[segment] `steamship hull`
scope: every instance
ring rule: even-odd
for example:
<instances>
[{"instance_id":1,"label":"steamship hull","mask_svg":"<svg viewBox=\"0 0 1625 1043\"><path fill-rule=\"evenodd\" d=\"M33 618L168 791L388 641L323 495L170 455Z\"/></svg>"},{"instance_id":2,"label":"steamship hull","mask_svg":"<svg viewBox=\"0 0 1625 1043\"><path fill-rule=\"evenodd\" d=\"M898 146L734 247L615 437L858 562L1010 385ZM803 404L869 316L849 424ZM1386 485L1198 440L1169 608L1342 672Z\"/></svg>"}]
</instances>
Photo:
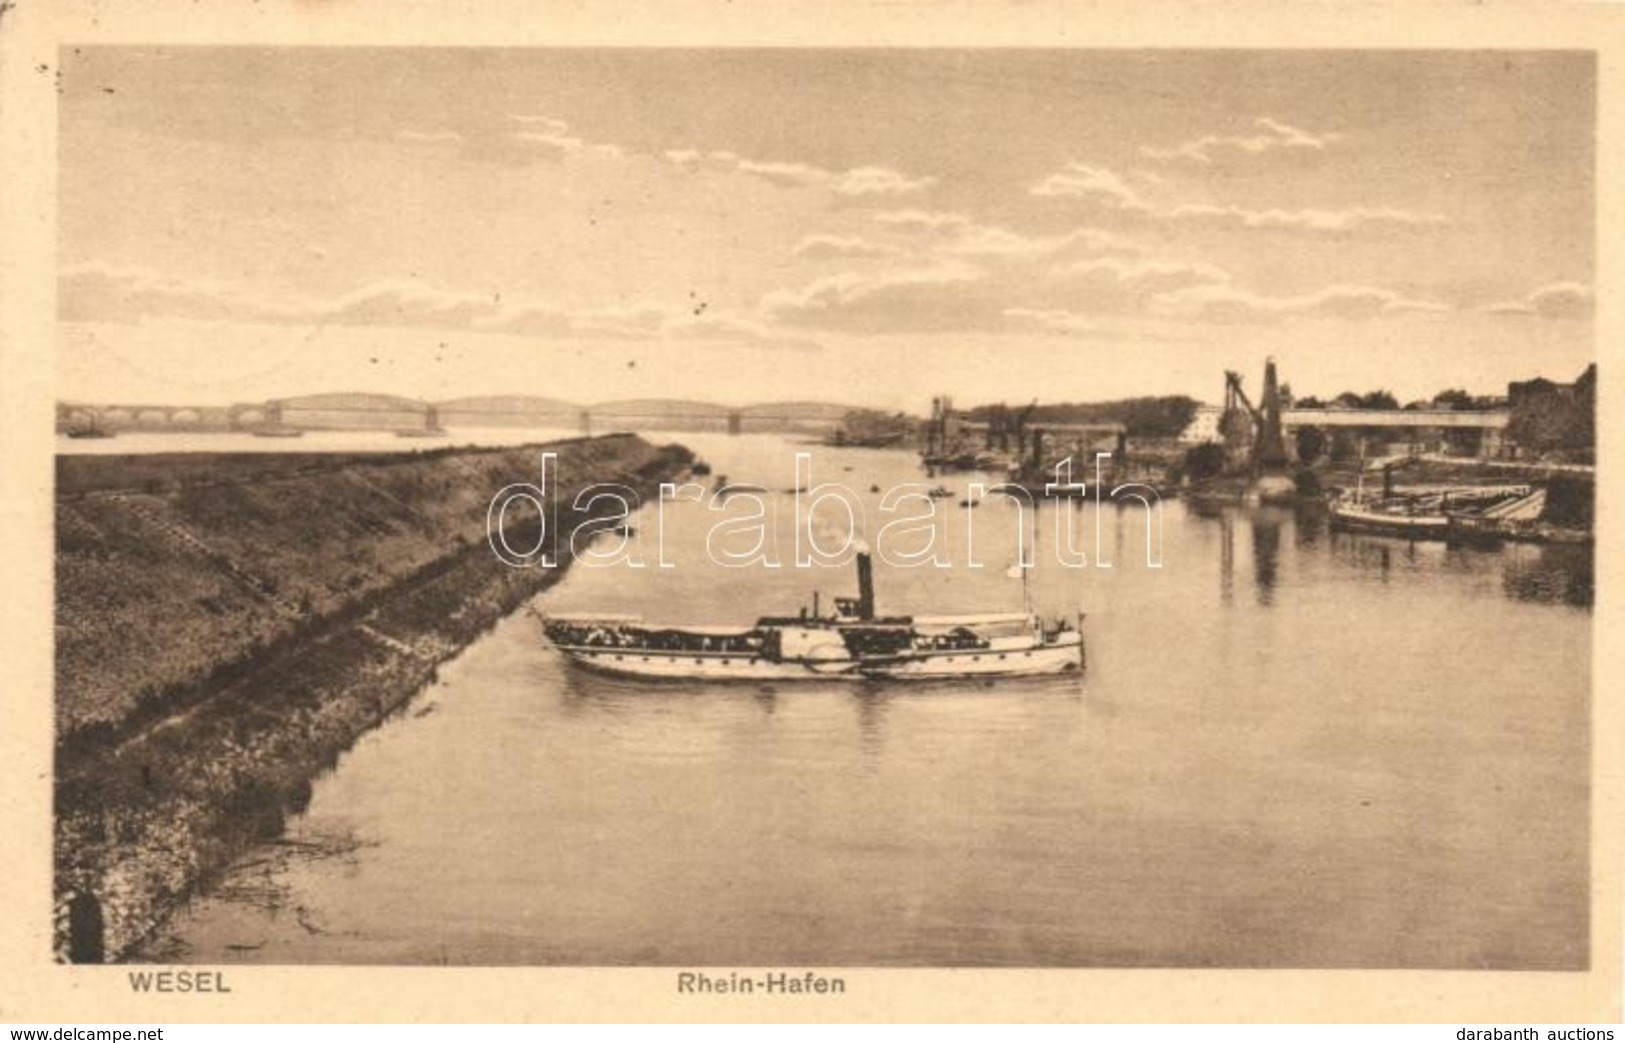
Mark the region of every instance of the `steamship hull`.
<instances>
[{"instance_id":1,"label":"steamship hull","mask_svg":"<svg viewBox=\"0 0 1625 1043\"><path fill-rule=\"evenodd\" d=\"M823 679L926 680L1046 676L1078 672L1083 668L1082 636L1074 632L1059 634L1053 642L1025 641L973 650L908 653L900 656L776 659L743 654L670 652L642 649L608 649L561 645L555 647L571 664L594 673L646 680L698 680L712 682L806 681Z\"/></svg>"},{"instance_id":2,"label":"steamship hull","mask_svg":"<svg viewBox=\"0 0 1625 1043\"><path fill-rule=\"evenodd\" d=\"M856 673L857 661L774 660L766 657L737 654L697 654L638 649L614 650L556 645L557 649L571 664L591 672L621 677L649 680L749 681L753 682L810 680Z\"/></svg>"},{"instance_id":3,"label":"steamship hull","mask_svg":"<svg viewBox=\"0 0 1625 1043\"><path fill-rule=\"evenodd\" d=\"M1072 632L1058 635L1053 642L1027 642L982 650L916 653L885 663L860 664L859 673L865 677L902 680L989 678L1056 675L1081 671L1083 664L1082 635Z\"/></svg>"},{"instance_id":4,"label":"steamship hull","mask_svg":"<svg viewBox=\"0 0 1625 1043\"><path fill-rule=\"evenodd\" d=\"M1036 616L1014 613L958 616L894 617L880 619L767 617L748 628L692 627L647 624L635 616L566 616L543 619L544 628L552 644L570 663L592 672L650 680L751 681L755 682L845 679L910 680L1036 676L1079 672L1085 664L1081 632L1062 622L1046 628Z\"/></svg>"},{"instance_id":5,"label":"steamship hull","mask_svg":"<svg viewBox=\"0 0 1625 1043\"><path fill-rule=\"evenodd\" d=\"M987 678L1076 672L1083 668L1083 638L1069 619L1047 624L1029 612L946 616L876 616L869 555L857 555L859 596L835 599L835 613L820 616L815 598L813 609L794 616L767 616L748 626L657 625L629 615L575 615L542 618L546 637L569 662L591 671L645 680L780 681L844 678L899 679Z\"/></svg>"}]
</instances>

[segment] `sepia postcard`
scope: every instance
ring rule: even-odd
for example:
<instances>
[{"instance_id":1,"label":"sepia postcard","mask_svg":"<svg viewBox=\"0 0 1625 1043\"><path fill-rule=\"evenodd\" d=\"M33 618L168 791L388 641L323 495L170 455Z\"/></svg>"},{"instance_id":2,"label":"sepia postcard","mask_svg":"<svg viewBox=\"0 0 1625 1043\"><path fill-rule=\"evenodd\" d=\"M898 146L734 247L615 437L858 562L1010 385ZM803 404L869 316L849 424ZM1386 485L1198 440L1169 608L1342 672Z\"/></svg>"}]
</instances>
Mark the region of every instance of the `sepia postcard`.
<instances>
[{"instance_id":1,"label":"sepia postcard","mask_svg":"<svg viewBox=\"0 0 1625 1043\"><path fill-rule=\"evenodd\" d=\"M0 342L6 598L1 1021L895 1020L1604 1022L1620 1018L1620 735L1617 570L1607 543L1619 430L1619 331L1622 13L1601 6L909 4L644 5L283 3L0 4L5 192Z\"/></svg>"}]
</instances>

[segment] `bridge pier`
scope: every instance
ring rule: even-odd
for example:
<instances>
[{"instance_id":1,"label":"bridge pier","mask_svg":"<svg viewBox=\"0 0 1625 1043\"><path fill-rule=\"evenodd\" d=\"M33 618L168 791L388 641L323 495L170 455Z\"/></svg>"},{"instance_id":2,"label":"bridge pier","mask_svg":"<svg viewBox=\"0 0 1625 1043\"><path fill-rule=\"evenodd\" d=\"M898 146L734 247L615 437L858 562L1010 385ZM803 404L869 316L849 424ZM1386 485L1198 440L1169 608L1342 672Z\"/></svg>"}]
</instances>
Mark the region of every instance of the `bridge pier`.
<instances>
[{"instance_id":1,"label":"bridge pier","mask_svg":"<svg viewBox=\"0 0 1625 1043\"><path fill-rule=\"evenodd\" d=\"M56 429L60 432L66 432L81 426L87 426L92 429L100 428L104 420L100 409L90 406L58 403L56 407Z\"/></svg>"},{"instance_id":2,"label":"bridge pier","mask_svg":"<svg viewBox=\"0 0 1625 1043\"><path fill-rule=\"evenodd\" d=\"M738 435L742 433L742 413L736 410L729 412L727 420L727 433L730 435Z\"/></svg>"}]
</instances>

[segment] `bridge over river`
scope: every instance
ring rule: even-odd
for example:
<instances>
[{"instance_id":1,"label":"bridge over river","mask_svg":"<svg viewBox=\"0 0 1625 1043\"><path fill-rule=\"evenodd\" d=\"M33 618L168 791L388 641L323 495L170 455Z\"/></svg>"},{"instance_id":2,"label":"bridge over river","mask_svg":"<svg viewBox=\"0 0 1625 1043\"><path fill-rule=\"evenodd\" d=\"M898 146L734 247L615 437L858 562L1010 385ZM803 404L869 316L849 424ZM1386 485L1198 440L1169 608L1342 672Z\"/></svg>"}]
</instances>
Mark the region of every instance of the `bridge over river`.
<instances>
[{"instance_id":1,"label":"bridge over river","mask_svg":"<svg viewBox=\"0 0 1625 1043\"><path fill-rule=\"evenodd\" d=\"M338 393L281 398L219 406L147 403L63 401L56 406L56 428L59 432L139 430L162 431L376 430L433 433L445 426L519 426L575 429L584 434L629 429L744 432L829 431L837 426L851 407L819 402L781 402L738 407L705 402L655 399L608 402L589 406L534 396L490 396L437 402L369 393Z\"/></svg>"}]
</instances>

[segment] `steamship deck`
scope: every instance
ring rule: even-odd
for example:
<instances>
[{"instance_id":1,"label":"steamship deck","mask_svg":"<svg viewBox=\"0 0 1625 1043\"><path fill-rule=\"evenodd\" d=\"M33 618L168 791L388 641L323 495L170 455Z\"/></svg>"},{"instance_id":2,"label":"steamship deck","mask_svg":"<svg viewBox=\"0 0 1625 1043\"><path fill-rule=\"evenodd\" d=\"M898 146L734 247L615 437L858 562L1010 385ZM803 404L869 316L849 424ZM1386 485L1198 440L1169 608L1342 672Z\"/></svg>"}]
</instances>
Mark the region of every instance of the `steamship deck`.
<instances>
[{"instance_id":1,"label":"steamship deck","mask_svg":"<svg viewBox=\"0 0 1625 1043\"><path fill-rule=\"evenodd\" d=\"M747 626L652 625L635 616L593 614L544 617L547 638L570 662L598 672L653 679L784 680L838 677L867 678L923 678L988 677L1065 673L1083 669L1083 644L1080 630L1064 619L1046 623L1032 612L934 616L875 616L871 566L867 553L857 557L860 594L855 598L835 598L835 612L825 617L815 609L795 616L763 617Z\"/></svg>"}]
</instances>

